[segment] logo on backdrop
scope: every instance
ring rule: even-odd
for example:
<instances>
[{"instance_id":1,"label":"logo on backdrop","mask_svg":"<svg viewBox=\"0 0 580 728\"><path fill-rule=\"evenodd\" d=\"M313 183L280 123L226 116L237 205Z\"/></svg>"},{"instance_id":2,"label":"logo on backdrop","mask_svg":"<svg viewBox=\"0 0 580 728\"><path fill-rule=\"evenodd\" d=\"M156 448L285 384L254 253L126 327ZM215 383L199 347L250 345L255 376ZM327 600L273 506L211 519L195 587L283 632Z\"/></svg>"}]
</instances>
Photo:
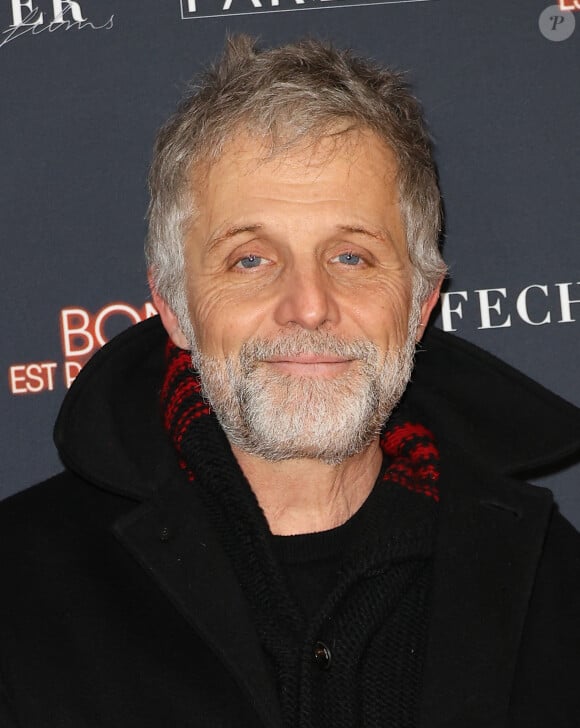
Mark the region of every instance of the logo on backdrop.
<instances>
[{"instance_id":1,"label":"logo on backdrop","mask_svg":"<svg viewBox=\"0 0 580 728\"><path fill-rule=\"evenodd\" d=\"M191 19L238 15L296 11L329 8L374 5L404 4L411 3L434 2L438 0L180 0L181 6L181 19Z\"/></svg>"},{"instance_id":2,"label":"logo on backdrop","mask_svg":"<svg viewBox=\"0 0 580 728\"><path fill-rule=\"evenodd\" d=\"M534 283L517 290L500 287L469 290L454 290L441 294L441 327L446 331L456 332L460 335L470 330L508 329L517 326L541 326L573 323L580 320L580 281L576 282ZM60 311L59 326L62 355L61 361L39 361L13 364L8 371L8 384L13 395L35 394L69 387L92 354L123 328L156 315L157 311L149 301L139 308L124 302L114 302L106 305L94 314L81 307L67 307Z\"/></svg>"},{"instance_id":3,"label":"logo on backdrop","mask_svg":"<svg viewBox=\"0 0 580 728\"><path fill-rule=\"evenodd\" d=\"M62 353L62 361L44 361L21 363L16 363L9 367L8 380L11 393L16 395L40 393L44 391L51 391L62 386L69 388L83 366L94 352L106 344L109 339L124 328L156 315L157 311L151 303L147 302L140 309L123 302L115 302L105 306L94 314L81 307L67 307L60 311L59 324Z\"/></svg>"},{"instance_id":4,"label":"logo on backdrop","mask_svg":"<svg viewBox=\"0 0 580 728\"><path fill-rule=\"evenodd\" d=\"M113 26L114 16L112 15L102 23L99 19L89 18L78 0L51 0L50 4L45 0L8 0L10 18L11 22L4 30L0 31L0 47L4 46L18 38L28 35L36 35L46 31L50 33L74 30L110 30Z\"/></svg>"},{"instance_id":5,"label":"logo on backdrop","mask_svg":"<svg viewBox=\"0 0 580 728\"><path fill-rule=\"evenodd\" d=\"M580 319L580 281L548 284L533 283L520 290L508 289L504 287L451 291L441 294L441 322L443 330L460 333L468 327L479 330L509 328L521 324L537 327L546 325L572 323Z\"/></svg>"},{"instance_id":6,"label":"logo on backdrop","mask_svg":"<svg viewBox=\"0 0 580 728\"><path fill-rule=\"evenodd\" d=\"M551 5L544 9L540 15L538 21L539 29L543 36L549 40L558 42L566 40L574 33L576 21L573 10L580 10L580 0L560 0L559 5Z\"/></svg>"},{"instance_id":7,"label":"logo on backdrop","mask_svg":"<svg viewBox=\"0 0 580 728\"><path fill-rule=\"evenodd\" d=\"M559 0L559 6L560 10L575 11L580 9L580 0Z\"/></svg>"}]
</instances>

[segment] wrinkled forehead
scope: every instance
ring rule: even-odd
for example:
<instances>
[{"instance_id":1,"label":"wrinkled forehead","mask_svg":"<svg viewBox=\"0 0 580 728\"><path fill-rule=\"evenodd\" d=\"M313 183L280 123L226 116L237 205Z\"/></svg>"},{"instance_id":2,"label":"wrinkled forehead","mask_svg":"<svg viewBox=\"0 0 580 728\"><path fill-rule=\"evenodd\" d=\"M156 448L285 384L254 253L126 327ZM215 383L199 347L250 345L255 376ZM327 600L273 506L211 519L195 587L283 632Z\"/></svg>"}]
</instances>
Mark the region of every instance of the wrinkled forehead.
<instances>
[{"instance_id":1,"label":"wrinkled forehead","mask_svg":"<svg viewBox=\"0 0 580 728\"><path fill-rule=\"evenodd\" d=\"M284 133L279 129L274 133L258 133L246 125L240 125L207 155L192 166L189 179L192 191L199 193L206 189L209 176L227 166L234 166L239 176L245 176L265 165L282 174L285 169L292 171L299 170L306 175L315 175L332 161L341 158L354 164L370 154L379 158L385 184L391 186L397 177L398 165L396 155L388 144L376 133L369 129L358 126L349 120L340 120L327 125L307 134L299 134L291 128Z\"/></svg>"}]
</instances>

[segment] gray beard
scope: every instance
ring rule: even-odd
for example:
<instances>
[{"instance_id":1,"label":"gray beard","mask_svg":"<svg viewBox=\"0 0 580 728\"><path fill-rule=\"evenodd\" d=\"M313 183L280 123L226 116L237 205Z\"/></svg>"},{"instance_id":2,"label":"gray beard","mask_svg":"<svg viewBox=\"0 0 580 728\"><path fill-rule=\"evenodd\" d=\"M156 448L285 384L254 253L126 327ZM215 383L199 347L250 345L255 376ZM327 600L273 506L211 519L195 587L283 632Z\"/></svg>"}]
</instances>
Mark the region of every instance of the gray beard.
<instances>
[{"instance_id":1,"label":"gray beard","mask_svg":"<svg viewBox=\"0 0 580 728\"><path fill-rule=\"evenodd\" d=\"M249 454L271 461L308 458L321 460L329 464L337 464L366 448L377 436L399 401L409 381L413 367L417 316L412 313L406 345L388 352L382 363L378 347L366 340L344 341L327 332L299 329L273 340L254 339L245 343L236 357L218 358L201 353L192 338L192 360L200 375L203 394L213 409L230 443ZM306 352L318 355L329 354L356 360L346 374L330 378L295 376L274 371L264 361L273 356L295 355Z\"/></svg>"}]
</instances>

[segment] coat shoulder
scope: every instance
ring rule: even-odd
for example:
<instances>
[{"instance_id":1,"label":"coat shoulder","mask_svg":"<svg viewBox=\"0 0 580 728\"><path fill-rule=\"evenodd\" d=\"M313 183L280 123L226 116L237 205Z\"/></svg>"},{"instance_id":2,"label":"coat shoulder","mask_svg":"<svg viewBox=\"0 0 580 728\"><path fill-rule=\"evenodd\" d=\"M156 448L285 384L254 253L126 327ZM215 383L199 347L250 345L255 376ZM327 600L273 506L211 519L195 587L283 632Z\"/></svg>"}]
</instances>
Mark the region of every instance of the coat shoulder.
<instances>
[{"instance_id":1,"label":"coat shoulder","mask_svg":"<svg viewBox=\"0 0 580 728\"><path fill-rule=\"evenodd\" d=\"M95 521L109 516L122 515L124 511L134 505L134 501L107 491L100 489L69 470L65 470L59 474L19 492L0 502L0 526L3 534L15 532L23 536L23 529L30 536L37 532L52 531L57 524L68 529L78 522L79 528L86 528L86 518Z\"/></svg>"}]
</instances>

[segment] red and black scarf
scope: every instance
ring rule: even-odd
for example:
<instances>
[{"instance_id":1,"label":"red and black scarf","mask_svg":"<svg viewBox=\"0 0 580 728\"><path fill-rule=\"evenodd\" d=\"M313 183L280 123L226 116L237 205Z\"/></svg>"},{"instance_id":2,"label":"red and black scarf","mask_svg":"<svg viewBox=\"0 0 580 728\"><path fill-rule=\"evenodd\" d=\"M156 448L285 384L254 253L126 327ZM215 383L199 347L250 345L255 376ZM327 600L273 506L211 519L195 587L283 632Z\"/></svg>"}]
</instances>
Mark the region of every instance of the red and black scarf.
<instances>
[{"instance_id":1,"label":"red and black scarf","mask_svg":"<svg viewBox=\"0 0 580 728\"><path fill-rule=\"evenodd\" d=\"M438 503L439 455L432 433L422 424L406 421L396 423L385 429L380 440L382 450L390 463L384 473L384 479L431 498ZM190 352L179 349L169 341L167 347L167 369L161 395L165 426L178 452L181 464L191 481L195 478L195 464L190 462L184 449L184 438L201 418L213 417L210 406L201 396L201 385L197 374L192 371Z\"/></svg>"}]
</instances>

